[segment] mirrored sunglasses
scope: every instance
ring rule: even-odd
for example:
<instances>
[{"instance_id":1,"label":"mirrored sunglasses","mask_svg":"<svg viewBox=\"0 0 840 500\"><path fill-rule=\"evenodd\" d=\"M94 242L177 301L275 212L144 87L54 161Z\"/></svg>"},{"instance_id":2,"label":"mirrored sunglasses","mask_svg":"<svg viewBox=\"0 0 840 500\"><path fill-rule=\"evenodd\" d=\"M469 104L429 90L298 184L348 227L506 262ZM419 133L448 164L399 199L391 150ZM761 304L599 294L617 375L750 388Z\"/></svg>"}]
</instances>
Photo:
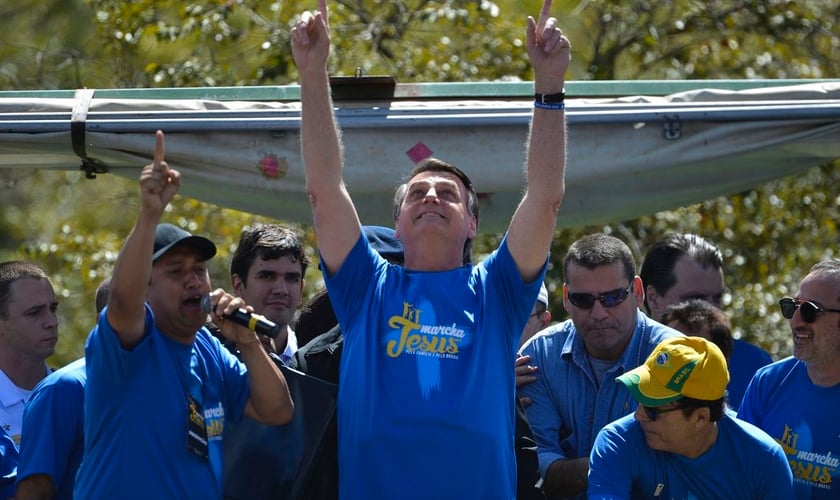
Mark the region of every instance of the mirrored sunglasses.
<instances>
[{"instance_id":1,"label":"mirrored sunglasses","mask_svg":"<svg viewBox=\"0 0 840 500\"><path fill-rule=\"evenodd\" d=\"M589 309L593 308L596 301L600 302L604 308L611 308L617 306L625 301L631 292L634 281L632 279L626 288L621 288L606 292L597 296L585 293L575 293L569 292L568 295L569 302L574 306L581 309Z\"/></svg>"},{"instance_id":2,"label":"mirrored sunglasses","mask_svg":"<svg viewBox=\"0 0 840 500\"><path fill-rule=\"evenodd\" d=\"M809 301L802 301L791 298L784 298L779 301L782 314L784 318L788 319L792 318L797 308L800 308L800 316L805 323L811 323L815 321L819 313L828 312L840 312L840 309L825 308Z\"/></svg>"}]
</instances>

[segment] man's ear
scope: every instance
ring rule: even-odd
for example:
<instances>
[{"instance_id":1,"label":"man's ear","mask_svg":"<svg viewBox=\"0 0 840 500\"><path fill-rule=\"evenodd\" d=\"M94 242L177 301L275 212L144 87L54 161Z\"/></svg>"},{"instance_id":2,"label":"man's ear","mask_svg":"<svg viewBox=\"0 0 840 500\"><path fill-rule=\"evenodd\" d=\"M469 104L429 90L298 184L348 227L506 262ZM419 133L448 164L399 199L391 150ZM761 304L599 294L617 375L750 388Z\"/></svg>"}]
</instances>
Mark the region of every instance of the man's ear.
<instances>
[{"instance_id":1,"label":"man's ear","mask_svg":"<svg viewBox=\"0 0 840 500\"><path fill-rule=\"evenodd\" d=\"M552 316L550 311L546 310L543 316L543 328L548 327L551 323Z\"/></svg>"},{"instance_id":2,"label":"man's ear","mask_svg":"<svg viewBox=\"0 0 840 500\"><path fill-rule=\"evenodd\" d=\"M477 230L478 222L475 216L473 214L470 219L470 226L469 239L473 239L475 238L477 234Z\"/></svg>"},{"instance_id":3,"label":"man's ear","mask_svg":"<svg viewBox=\"0 0 840 500\"><path fill-rule=\"evenodd\" d=\"M637 299L637 301L640 307L644 304L645 295L645 288L641 279L638 275L633 278L633 286L631 291Z\"/></svg>"},{"instance_id":4,"label":"man's ear","mask_svg":"<svg viewBox=\"0 0 840 500\"><path fill-rule=\"evenodd\" d=\"M710 408L706 407L699 407L701 408L696 408L692 414L692 418L696 424L705 424L710 422L711 414Z\"/></svg>"},{"instance_id":5,"label":"man's ear","mask_svg":"<svg viewBox=\"0 0 840 500\"><path fill-rule=\"evenodd\" d=\"M665 307L661 303L663 298L658 294L653 285L647 285L645 288L645 297L646 301L650 315L654 320L659 321L661 314Z\"/></svg>"},{"instance_id":6,"label":"man's ear","mask_svg":"<svg viewBox=\"0 0 840 500\"><path fill-rule=\"evenodd\" d=\"M235 274L231 274L231 282L233 290L235 295L240 296L242 295L242 292L245 287L245 285L243 281L238 274L233 273Z\"/></svg>"}]
</instances>

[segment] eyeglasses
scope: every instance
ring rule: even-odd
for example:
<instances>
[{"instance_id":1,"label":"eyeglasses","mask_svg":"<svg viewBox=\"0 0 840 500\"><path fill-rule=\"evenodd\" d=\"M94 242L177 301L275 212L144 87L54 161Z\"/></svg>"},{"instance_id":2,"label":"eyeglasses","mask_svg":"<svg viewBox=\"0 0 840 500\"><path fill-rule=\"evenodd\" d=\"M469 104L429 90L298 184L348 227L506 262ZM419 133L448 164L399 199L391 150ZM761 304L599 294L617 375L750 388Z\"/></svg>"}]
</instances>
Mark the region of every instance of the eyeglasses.
<instances>
[{"instance_id":1,"label":"eyeglasses","mask_svg":"<svg viewBox=\"0 0 840 500\"><path fill-rule=\"evenodd\" d=\"M644 411L647 417L651 422L656 421L659 415L665 413L671 412L682 409L680 406L672 407L664 409L657 407L653 407L642 405L640 405Z\"/></svg>"},{"instance_id":2,"label":"eyeglasses","mask_svg":"<svg viewBox=\"0 0 840 500\"><path fill-rule=\"evenodd\" d=\"M611 308L617 306L626 300L632 289L634 281L632 280L626 288L621 288L606 292L598 296L585 293L575 293L569 292L568 295L569 302L575 307L583 309L592 309L596 301L600 302L604 308Z\"/></svg>"},{"instance_id":3,"label":"eyeglasses","mask_svg":"<svg viewBox=\"0 0 840 500\"><path fill-rule=\"evenodd\" d=\"M805 323L811 323L815 321L818 313L827 312L840 312L840 309L825 308L809 301L802 301L790 298L784 298L779 301L782 314L784 318L788 319L792 318L797 308L800 308L800 316Z\"/></svg>"}]
</instances>

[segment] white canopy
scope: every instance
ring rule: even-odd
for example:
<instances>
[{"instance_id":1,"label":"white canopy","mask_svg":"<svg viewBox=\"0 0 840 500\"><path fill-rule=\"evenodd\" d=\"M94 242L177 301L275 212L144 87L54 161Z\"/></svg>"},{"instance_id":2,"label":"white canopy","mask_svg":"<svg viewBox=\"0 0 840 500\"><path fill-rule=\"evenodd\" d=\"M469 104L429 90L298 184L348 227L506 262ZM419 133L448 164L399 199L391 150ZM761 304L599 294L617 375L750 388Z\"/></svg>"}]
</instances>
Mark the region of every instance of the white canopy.
<instances>
[{"instance_id":1,"label":"white canopy","mask_svg":"<svg viewBox=\"0 0 840 500\"><path fill-rule=\"evenodd\" d=\"M646 94L621 93L614 81L610 93L632 97L599 97L584 92L588 84L572 82L567 89L568 142L567 193L557 224L565 227L615 222L749 189L762 183L840 158L840 81L796 82L700 82L681 82L686 90L658 96L675 82L624 82L625 90L651 90ZM211 203L286 220L311 221L299 144L300 107L295 86L284 87L207 89L152 89L125 91L0 92L0 168L78 169L80 164L92 172L106 172L134 179L153 154L155 129L166 131L166 159L183 174L182 193ZM533 104L528 83L494 83L454 87L443 84L398 85L391 96L336 101L336 115L343 130L345 149L345 180L364 223L390 225L393 192L417 159L429 154L460 166L472 179L481 196L481 230L488 232L504 231L524 187L524 148ZM108 177L100 173L94 183Z\"/></svg>"}]
</instances>

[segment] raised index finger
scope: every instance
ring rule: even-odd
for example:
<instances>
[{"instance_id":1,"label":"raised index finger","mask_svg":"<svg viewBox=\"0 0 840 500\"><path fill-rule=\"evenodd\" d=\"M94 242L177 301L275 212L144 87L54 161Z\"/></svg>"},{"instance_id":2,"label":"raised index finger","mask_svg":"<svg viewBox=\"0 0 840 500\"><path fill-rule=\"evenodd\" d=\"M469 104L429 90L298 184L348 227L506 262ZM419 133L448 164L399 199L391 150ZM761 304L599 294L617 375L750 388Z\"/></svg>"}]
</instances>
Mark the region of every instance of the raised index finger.
<instances>
[{"instance_id":1,"label":"raised index finger","mask_svg":"<svg viewBox=\"0 0 840 500\"><path fill-rule=\"evenodd\" d=\"M543 26L546 22L550 15L552 0L544 0L544 2L540 13L538 22L538 26Z\"/></svg>"},{"instance_id":2,"label":"raised index finger","mask_svg":"<svg viewBox=\"0 0 840 500\"><path fill-rule=\"evenodd\" d=\"M156 145L153 162L156 167L158 165L164 161L164 133L159 129L156 133Z\"/></svg>"},{"instance_id":3,"label":"raised index finger","mask_svg":"<svg viewBox=\"0 0 840 500\"><path fill-rule=\"evenodd\" d=\"M327 5L327 1L325 0L318 0L318 9L322 14L323 19L326 26L329 27L328 14Z\"/></svg>"}]
</instances>

